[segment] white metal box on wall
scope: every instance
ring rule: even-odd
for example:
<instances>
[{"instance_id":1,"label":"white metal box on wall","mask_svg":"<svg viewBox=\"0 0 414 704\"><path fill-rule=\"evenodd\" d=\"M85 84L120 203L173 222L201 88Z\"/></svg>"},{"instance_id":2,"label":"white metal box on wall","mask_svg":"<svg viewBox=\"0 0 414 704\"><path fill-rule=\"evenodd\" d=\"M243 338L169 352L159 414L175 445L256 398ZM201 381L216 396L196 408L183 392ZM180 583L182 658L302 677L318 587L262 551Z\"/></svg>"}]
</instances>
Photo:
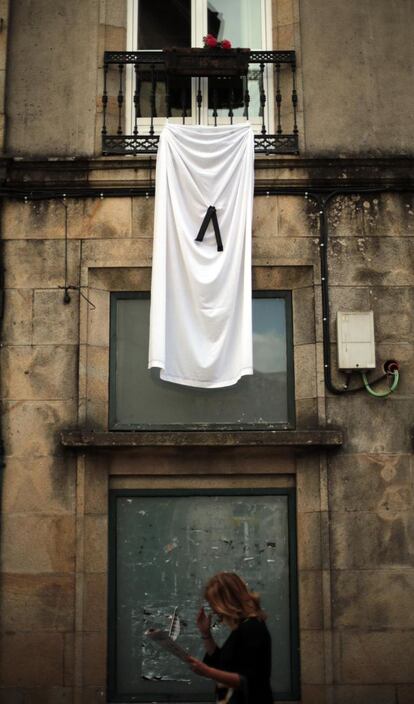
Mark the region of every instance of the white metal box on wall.
<instances>
[{"instance_id":1,"label":"white metal box on wall","mask_svg":"<svg viewBox=\"0 0 414 704\"><path fill-rule=\"evenodd\" d=\"M373 311L361 312L337 312L337 337L338 365L339 369L350 370L354 369L363 370L375 368L375 351L374 320Z\"/></svg>"}]
</instances>

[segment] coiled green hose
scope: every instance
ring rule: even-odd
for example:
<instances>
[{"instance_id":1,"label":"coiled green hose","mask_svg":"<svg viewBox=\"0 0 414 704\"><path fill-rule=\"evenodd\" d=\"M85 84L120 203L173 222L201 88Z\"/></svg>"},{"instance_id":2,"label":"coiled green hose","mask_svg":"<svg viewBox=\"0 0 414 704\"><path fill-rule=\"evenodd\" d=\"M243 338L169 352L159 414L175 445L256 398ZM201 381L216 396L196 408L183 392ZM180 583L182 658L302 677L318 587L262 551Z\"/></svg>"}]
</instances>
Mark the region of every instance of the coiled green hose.
<instances>
[{"instance_id":1,"label":"coiled green hose","mask_svg":"<svg viewBox=\"0 0 414 704\"><path fill-rule=\"evenodd\" d=\"M372 396L381 398L389 396L393 392L395 391L398 385L399 381L399 372L400 371L396 370L391 372L393 379L392 383L390 387L387 391L381 392L374 391L370 386L367 378L365 373L361 371L361 375L366 389Z\"/></svg>"}]
</instances>

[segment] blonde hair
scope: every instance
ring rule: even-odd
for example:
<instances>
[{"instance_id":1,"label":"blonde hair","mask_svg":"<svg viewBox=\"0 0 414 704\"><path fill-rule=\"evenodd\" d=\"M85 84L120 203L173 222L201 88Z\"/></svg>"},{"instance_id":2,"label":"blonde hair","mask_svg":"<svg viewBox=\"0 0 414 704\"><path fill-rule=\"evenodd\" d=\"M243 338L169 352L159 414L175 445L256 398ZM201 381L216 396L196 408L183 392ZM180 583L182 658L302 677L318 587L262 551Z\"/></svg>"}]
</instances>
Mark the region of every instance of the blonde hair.
<instances>
[{"instance_id":1,"label":"blonde hair","mask_svg":"<svg viewBox=\"0 0 414 704\"><path fill-rule=\"evenodd\" d=\"M228 572L220 572L212 577L207 583L204 590L204 598L208 601L215 612L234 621L239 622L248 617L254 617L260 620L266 620L266 614L261 608L259 595L249 590L246 584L236 573Z\"/></svg>"}]
</instances>

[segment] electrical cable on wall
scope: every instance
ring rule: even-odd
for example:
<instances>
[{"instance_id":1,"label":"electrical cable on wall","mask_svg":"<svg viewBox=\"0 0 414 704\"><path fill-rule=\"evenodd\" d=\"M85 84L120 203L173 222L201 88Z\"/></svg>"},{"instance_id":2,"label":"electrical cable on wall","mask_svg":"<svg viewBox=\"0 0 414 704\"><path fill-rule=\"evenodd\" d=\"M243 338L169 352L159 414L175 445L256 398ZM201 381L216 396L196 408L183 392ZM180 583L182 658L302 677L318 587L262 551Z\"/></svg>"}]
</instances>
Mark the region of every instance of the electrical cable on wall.
<instances>
[{"instance_id":1,"label":"electrical cable on wall","mask_svg":"<svg viewBox=\"0 0 414 704\"><path fill-rule=\"evenodd\" d=\"M312 199L319 209L319 244L321 271L322 313L324 378L326 386L331 393L339 395L367 390L369 385L371 395L380 397L387 396L397 388L398 382L392 385L392 391L388 391L383 394L374 392L371 387L388 378L390 374L388 370L376 379L368 381L366 374L362 385L352 388L348 388L353 371L348 372L343 387L338 387L333 383L332 376L330 330L329 278L328 259L328 230L326 214L326 210L329 203L335 196L359 193L371 194L389 192L393 190L392 188L359 188L347 187L331 191L326 194L305 192L305 200ZM412 192L414 187L411 185L404 190Z\"/></svg>"}]
</instances>

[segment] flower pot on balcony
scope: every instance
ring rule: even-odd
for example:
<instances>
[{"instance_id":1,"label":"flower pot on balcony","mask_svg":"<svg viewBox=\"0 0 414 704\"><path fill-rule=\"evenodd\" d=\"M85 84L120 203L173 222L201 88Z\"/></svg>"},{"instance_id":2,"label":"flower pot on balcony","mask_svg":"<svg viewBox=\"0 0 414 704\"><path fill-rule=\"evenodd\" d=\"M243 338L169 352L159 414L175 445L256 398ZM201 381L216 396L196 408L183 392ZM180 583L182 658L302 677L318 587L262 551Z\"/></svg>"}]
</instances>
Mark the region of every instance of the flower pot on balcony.
<instances>
[{"instance_id":1,"label":"flower pot on balcony","mask_svg":"<svg viewBox=\"0 0 414 704\"><path fill-rule=\"evenodd\" d=\"M197 48L185 48L173 47L164 49L163 52L167 72L174 75L197 77L219 76L227 77L247 75L250 55L250 48L225 49Z\"/></svg>"}]
</instances>

